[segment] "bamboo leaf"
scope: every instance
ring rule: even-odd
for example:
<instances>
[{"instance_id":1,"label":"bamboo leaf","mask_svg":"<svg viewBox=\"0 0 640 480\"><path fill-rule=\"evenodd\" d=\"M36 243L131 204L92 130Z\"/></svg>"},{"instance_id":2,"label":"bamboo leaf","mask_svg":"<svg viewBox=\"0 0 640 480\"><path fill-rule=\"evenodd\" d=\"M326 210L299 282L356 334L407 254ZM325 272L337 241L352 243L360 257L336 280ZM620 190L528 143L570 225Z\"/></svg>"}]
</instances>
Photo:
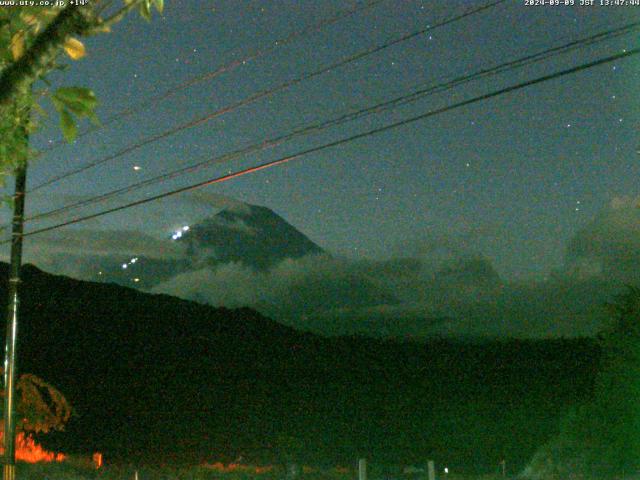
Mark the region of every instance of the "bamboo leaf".
<instances>
[{"instance_id":1,"label":"bamboo leaf","mask_svg":"<svg viewBox=\"0 0 640 480\"><path fill-rule=\"evenodd\" d=\"M31 14L27 13L22 13L21 17L26 24L31 27L33 27L34 33L38 33L40 31L42 24L41 22L36 15Z\"/></svg>"},{"instance_id":2,"label":"bamboo leaf","mask_svg":"<svg viewBox=\"0 0 640 480\"><path fill-rule=\"evenodd\" d=\"M77 136L77 127L76 123L71 114L68 110L65 109L60 112L60 124L63 135L66 141L70 144Z\"/></svg>"},{"instance_id":3,"label":"bamboo leaf","mask_svg":"<svg viewBox=\"0 0 640 480\"><path fill-rule=\"evenodd\" d=\"M61 87L55 91L52 97L54 104L59 111L60 109L55 103L61 104L75 114L82 117L85 116L89 117L93 115L98 104L97 99L93 91L89 89L80 87Z\"/></svg>"},{"instance_id":4,"label":"bamboo leaf","mask_svg":"<svg viewBox=\"0 0 640 480\"><path fill-rule=\"evenodd\" d=\"M25 47L25 31L21 30L16 32L11 39L11 51L14 62L24 55Z\"/></svg>"},{"instance_id":5,"label":"bamboo leaf","mask_svg":"<svg viewBox=\"0 0 640 480\"><path fill-rule=\"evenodd\" d=\"M161 14L163 13L164 5L164 0L153 0L153 3L157 11Z\"/></svg>"},{"instance_id":6,"label":"bamboo leaf","mask_svg":"<svg viewBox=\"0 0 640 480\"><path fill-rule=\"evenodd\" d=\"M69 37L64 44L63 48L69 57L74 60L78 60L85 56L86 52L84 44L78 40L72 37Z\"/></svg>"},{"instance_id":7,"label":"bamboo leaf","mask_svg":"<svg viewBox=\"0 0 640 480\"><path fill-rule=\"evenodd\" d=\"M151 19L151 0L142 0L139 5L139 10L140 14L145 20L150 21Z\"/></svg>"},{"instance_id":8,"label":"bamboo leaf","mask_svg":"<svg viewBox=\"0 0 640 480\"><path fill-rule=\"evenodd\" d=\"M110 33L111 31L111 26L105 23L98 23L95 27L91 28L88 32L88 34L93 35L100 33Z\"/></svg>"}]
</instances>

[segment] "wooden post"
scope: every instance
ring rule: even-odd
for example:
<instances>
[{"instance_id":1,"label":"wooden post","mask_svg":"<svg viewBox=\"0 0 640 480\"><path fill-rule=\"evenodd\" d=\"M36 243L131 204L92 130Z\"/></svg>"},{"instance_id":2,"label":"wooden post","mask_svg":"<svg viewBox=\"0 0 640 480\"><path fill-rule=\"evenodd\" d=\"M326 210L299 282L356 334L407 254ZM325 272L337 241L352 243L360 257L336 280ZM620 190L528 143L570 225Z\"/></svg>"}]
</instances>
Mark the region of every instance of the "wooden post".
<instances>
[{"instance_id":1,"label":"wooden post","mask_svg":"<svg viewBox=\"0 0 640 480\"><path fill-rule=\"evenodd\" d=\"M435 469L435 465L433 460L428 460L428 464L427 468L428 474L428 480L436 480Z\"/></svg>"},{"instance_id":2,"label":"wooden post","mask_svg":"<svg viewBox=\"0 0 640 480\"><path fill-rule=\"evenodd\" d=\"M362 458L358 460L358 480L367 480L367 464L366 459Z\"/></svg>"},{"instance_id":3,"label":"wooden post","mask_svg":"<svg viewBox=\"0 0 640 480\"><path fill-rule=\"evenodd\" d=\"M292 461L291 462L287 462L286 467L286 476L287 480L294 480L298 478L300 473L300 469L298 464L296 462Z\"/></svg>"}]
</instances>

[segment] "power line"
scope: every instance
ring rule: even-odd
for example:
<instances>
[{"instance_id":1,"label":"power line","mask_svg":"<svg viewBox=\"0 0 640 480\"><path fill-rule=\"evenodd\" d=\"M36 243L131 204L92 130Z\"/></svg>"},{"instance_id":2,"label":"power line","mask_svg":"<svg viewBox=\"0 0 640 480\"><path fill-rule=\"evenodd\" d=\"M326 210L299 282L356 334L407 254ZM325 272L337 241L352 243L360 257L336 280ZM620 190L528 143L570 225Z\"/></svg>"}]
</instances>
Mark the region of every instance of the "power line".
<instances>
[{"instance_id":1,"label":"power line","mask_svg":"<svg viewBox=\"0 0 640 480\"><path fill-rule=\"evenodd\" d=\"M209 158L194 164L166 173L96 196L28 217L27 220L36 220L60 214L69 210L86 206L157 183L172 179L207 165L233 160L246 155L279 145L296 137L346 123L363 117L399 106L414 102L427 96L449 90L474 80L491 76L548 59L554 56L572 51L579 48L626 34L640 27L640 22L634 22L618 28L600 32L585 38L569 42L563 45L546 49L475 73L458 77L443 83L430 86L357 111L349 113L321 122L296 128L292 132L259 142L213 158Z\"/></svg>"},{"instance_id":2,"label":"power line","mask_svg":"<svg viewBox=\"0 0 640 480\"><path fill-rule=\"evenodd\" d=\"M612 29L592 35L588 37L572 41L557 47L553 47L497 66L482 70L476 73L459 77L446 84L447 90L451 87L461 85L477 79L491 76L508 71L516 67L522 67L548 59L560 54L564 54L577 49L592 45L628 34L640 27L640 21L636 21L615 29ZM433 86L418 90L412 94L408 95L382 103L378 106L373 108L377 111L394 106L400 106L414 101L415 97L421 97L427 94L440 93L442 86Z\"/></svg>"},{"instance_id":3,"label":"power line","mask_svg":"<svg viewBox=\"0 0 640 480\"><path fill-rule=\"evenodd\" d=\"M217 183L221 183L235 178L286 163L307 155L338 146L360 139L375 135L468 105L492 98L537 84L568 75L634 55L640 54L640 48L636 48L574 67L539 77L450 105L364 132L311 148L268 162L232 173L193 184L150 197L88 215L69 220L55 225L34 230L23 234L23 236L35 235L85 221L165 198L181 193ZM0 243L7 243L12 240L6 240Z\"/></svg>"},{"instance_id":4,"label":"power line","mask_svg":"<svg viewBox=\"0 0 640 480\"><path fill-rule=\"evenodd\" d=\"M118 112L105 119L100 125L92 126L79 133L78 139L112 124L117 121L142 111L172 96L180 91L205 81L213 79L224 73L232 71L236 68L270 53L307 35L316 32L341 20L372 8L388 0L371 0L365 4L340 11L314 24L295 31L283 38L273 41L273 46L262 49L254 49L241 58L224 64L216 69L191 78L168 89L163 93L149 97L134 105ZM43 154L55 149L67 143L62 139L53 145L43 150Z\"/></svg>"},{"instance_id":5,"label":"power line","mask_svg":"<svg viewBox=\"0 0 640 480\"><path fill-rule=\"evenodd\" d=\"M58 175L30 189L28 193L34 192L42 188L118 158L142 147L168 137L183 130L202 124L214 118L218 117L298 84L383 50L434 30L496 6L507 0L496 0L492 2L449 18L423 29L409 33L395 39L357 53L330 65L280 84L272 88L261 91L231 105L222 108L208 114L172 128L161 133L146 138L139 142L130 145L114 153L63 174Z\"/></svg>"}]
</instances>

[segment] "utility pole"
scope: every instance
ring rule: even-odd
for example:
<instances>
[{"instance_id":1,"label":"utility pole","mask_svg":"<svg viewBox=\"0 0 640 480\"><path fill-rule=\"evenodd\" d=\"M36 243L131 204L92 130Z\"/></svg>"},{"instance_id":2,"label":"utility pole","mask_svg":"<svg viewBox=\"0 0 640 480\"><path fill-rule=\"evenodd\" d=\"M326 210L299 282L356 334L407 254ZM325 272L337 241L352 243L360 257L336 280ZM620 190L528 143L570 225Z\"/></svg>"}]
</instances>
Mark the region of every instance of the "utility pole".
<instances>
[{"instance_id":1,"label":"utility pole","mask_svg":"<svg viewBox=\"0 0 640 480\"><path fill-rule=\"evenodd\" d=\"M18 130L23 149L19 148L15 171L15 190L13 200L13 208L12 229L8 291L8 307L6 327L4 371L4 430L3 434L4 454L3 480L15 480L15 451L16 429L15 409L16 395L16 355L19 303L19 294L20 274L22 258L23 233L26 187L28 136L27 129L28 113ZM24 96L30 95L30 89Z\"/></svg>"},{"instance_id":2,"label":"utility pole","mask_svg":"<svg viewBox=\"0 0 640 480\"><path fill-rule=\"evenodd\" d=\"M9 280L9 303L5 344L4 379L5 396L4 401L4 453L5 459L3 471L3 480L15 480L15 445L16 435L15 412L15 396L16 368L15 364L18 320L20 274L22 256L22 240L24 217L26 174L27 165L25 161L15 169L15 179L14 212L13 214Z\"/></svg>"}]
</instances>

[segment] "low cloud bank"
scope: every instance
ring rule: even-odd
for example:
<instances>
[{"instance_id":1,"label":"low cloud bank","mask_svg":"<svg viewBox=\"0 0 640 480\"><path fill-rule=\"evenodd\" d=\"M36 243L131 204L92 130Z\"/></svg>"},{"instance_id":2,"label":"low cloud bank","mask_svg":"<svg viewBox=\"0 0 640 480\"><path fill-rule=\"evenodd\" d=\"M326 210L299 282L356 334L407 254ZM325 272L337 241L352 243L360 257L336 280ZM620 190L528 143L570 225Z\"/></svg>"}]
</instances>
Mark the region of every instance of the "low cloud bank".
<instances>
[{"instance_id":1,"label":"low cloud bank","mask_svg":"<svg viewBox=\"0 0 640 480\"><path fill-rule=\"evenodd\" d=\"M575 236L568 243L566 253L566 270L568 274L580 279L591 278L607 278L629 283L638 283L640 279L640 198L626 197L619 197L613 199L608 207L604 209L591 221L577 232Z\"/></svg>"},{"instance_id":2,"label":"low cloud bank","mask_svg":"<svg viewBox=\"0 0 640 480\"><path fill-rule=\"evenodd\" d=\"M616 198L568 242L564 267L543 281L506 282L498 276L491 262L478 253L477 238L500 235L499 231L473 231L457 240L449 235L432 235L409 242L401 248L407 257L384 260L351 260L320 253L274 261L267 268L257 269L235 261L215 260L217 253L204 247L198 252L203 262L180 242L159 239L136 231L69 230L36 237L26 245L26 260L52 272L89 280L114 281L156 293L164 293L217 306L252 307L282 323L324 334L362 334L383 336L420 337L435 335L468 336L504 336L527 337L596 335L606 317L603 305L624 290L624 284L640 284L640 198ZM250 212L246 205L224 197L204 196L192 201ZM226 226L229 231L247 231L249 225L236 222ZM121 266L136 256L140 261Z\"/></svg>"},{"instance_id":3,"label":"low cloud bank","mask_svg":"<svg viewBox=\"0 0 640 480\"><path fill-rule=\"evenodd\" d=\"M321 255L312 255L295 260L287 259L268 271L258 272L240 264L232 263L180 274L154 287L151 292L169 294L214 305L231 307L250 306L273 318L295 327L330 335L361 334L389 337L419 338L430 336L511 336L518 337L573 336L596 335L606 315L602 304L618 291L619 285L596 281L574 281L565 277L546 282L516 285L503 283L485 259L474 257L450 259L437 266L416 258L385 261L353 261Z\"/></svg>"}]
</instances>

